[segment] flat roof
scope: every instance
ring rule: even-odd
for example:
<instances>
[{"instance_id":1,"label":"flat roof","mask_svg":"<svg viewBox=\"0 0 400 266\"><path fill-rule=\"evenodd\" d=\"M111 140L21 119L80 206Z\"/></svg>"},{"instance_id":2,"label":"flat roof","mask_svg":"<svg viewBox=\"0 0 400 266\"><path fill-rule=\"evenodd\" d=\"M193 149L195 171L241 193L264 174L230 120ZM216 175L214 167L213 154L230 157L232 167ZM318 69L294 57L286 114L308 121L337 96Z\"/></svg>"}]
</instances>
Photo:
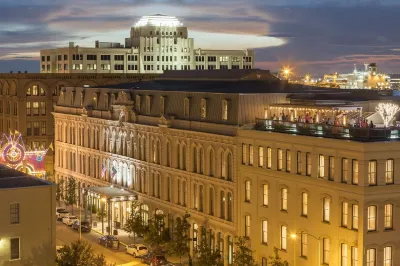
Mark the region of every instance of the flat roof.
<instances>
[{"instance_id":1,"label":"flat roof","mask_svg":"<svg viewBox=\"0 0 400 266\"><path fill-rule=\"evenodd\" d=\"M50 182L30 175L11 168L5 165L0 164L0 189L19 188L26 187L45 186L54 185Z\"/></svg>"}]
</instances>

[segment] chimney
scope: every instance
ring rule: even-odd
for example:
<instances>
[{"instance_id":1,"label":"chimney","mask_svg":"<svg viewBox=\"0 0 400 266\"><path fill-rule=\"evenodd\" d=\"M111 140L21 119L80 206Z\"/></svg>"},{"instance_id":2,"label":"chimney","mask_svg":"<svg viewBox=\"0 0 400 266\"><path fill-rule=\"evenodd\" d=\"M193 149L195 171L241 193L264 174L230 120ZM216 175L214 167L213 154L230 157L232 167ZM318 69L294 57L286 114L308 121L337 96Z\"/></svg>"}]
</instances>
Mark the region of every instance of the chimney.
<instances>
[{"instance_id":1,"label":"chimney","mask_svg":"<svg viewBox=\"0 0 400 266\"><path fill-rule=\"evenodd\" d=\"M74 42L69 42L69 48L73 48L74 46Z\"/></svg>"}]
</instances>

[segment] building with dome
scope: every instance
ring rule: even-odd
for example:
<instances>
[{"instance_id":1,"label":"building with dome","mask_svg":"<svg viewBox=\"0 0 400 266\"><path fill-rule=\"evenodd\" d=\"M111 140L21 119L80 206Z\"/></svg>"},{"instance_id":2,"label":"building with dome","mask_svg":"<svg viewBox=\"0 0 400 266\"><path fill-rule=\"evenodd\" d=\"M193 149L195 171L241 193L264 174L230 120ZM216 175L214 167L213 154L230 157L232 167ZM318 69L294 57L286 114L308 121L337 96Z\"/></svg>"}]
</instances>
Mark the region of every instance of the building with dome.
<instances>
[{"instance_id":1,"label":"building with dome","mask_svg":"<svg viewBox=\"0 0 400 266\"><path fill-rule=\"evenodd\" d=\"M195 47L194 38L189 38L187 28L176 17L158 14L142 17L131 29L129 37L125 39L125 44L95 41L95 47L80 47L70 42L69 47L41 50L41 73L161 73L165 70L196 70L233 69L252 69L254 65L254 52L250 50L207 50Z\"/></svg>"}]
</instances>

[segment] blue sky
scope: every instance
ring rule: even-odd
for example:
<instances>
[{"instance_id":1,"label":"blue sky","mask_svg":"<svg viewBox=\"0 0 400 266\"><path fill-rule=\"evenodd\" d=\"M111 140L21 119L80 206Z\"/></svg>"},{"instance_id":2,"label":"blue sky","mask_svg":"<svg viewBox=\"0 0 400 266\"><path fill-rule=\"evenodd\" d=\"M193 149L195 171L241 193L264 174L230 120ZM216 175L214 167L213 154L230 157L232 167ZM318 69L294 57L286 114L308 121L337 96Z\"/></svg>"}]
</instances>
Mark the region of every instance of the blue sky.
<instances>
[{"instance_id":1,"label":"blue sky","mask_svg":"<svg viewBox=\"0 0 400 266\"><path fill-rule=\"evenodd\" d=\"M321 74L327 72L351 72L355 63L361 68L363 63L374 62L386 73L400 73L400 35L397 30L400 23L400 0L218 0L113 0L72 0L68 1L50 0L0 0L0 72L19 71L39 72L38 53L40 49L67 46L70 40L81 46L93 46L95 40L121 42L129 35L130 28L141 16L159 13L176 16L189 28L189 35L195 38L195 47L206 48L231 49L253 48L256 52L256 66L265 69L277 70L286 65L291 65L296 73Z\"/></svg>"}]
</instances>

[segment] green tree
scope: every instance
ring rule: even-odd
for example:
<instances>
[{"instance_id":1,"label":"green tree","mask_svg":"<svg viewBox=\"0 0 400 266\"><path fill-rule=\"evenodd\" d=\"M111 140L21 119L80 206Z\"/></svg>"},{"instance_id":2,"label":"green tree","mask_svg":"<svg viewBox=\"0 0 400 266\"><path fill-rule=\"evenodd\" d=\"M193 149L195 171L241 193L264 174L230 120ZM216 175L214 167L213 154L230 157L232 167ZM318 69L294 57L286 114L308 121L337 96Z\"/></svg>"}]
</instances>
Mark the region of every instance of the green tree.
<instances>
[{"instance_id":1,"label":"green tree","mask_svg":"<svg viewBox=\"0 0 400 266\"><path fill-rule=\"evenodd\" d=\"M189 255L190 251L190 248L189 243L191 239L190 236L190 228L191 226L187 219L191 216L187 213L182 217L176 217L175 225L174 226L172 236L172 241L169 242L168 246L168 250L169 254L178 256L180 259L180 264L182 261L182 257Z\"/></svg>"},{"instance_id":2,"label":"green tree","mask_svg":"<svg viewBox=\"0 0 400 266\"><path fill-rule=\"evenodd\" d=\"M70 177L68 180L66 194L66 204L72 206L72 214L73 212L73 205L76 204L77 200L76 189L77 187L76 182L74 178Z\"/></svg>"},{"instance_id":3,"label":"green tree","mask_svg":"<svg viewBox=\"0 0 400 266\"><path fill-rule=\"evenodd\" d=\"M222 259L220 250L215 248L210 245L211 234L203 227L202 226L201 233L201 241L198 241L197 250L196 248L197 256L196 265L199 266L223 266L223 259Z\"/></svg>"},{"instance_id":4,"label":"green tree","mask_svg":"<svg viewBox=\"0 0 400 266\"><path fill-rule=\"evenodd\" d=\"M252 255L252 251L249 246L249 238L244 236L239 236L241 237L235 237L235 252L233 258L234 265L241 266L255 266L258 264L256 264Z\"/></svg>"},{"instance_id":5,"label":"green tree","mask_svg":"<svg viewBox=\"0 0 400 266\"><path fill-rule=\"evenodd\" d=\"M124 226L124 231L128 232L128 233L133 235L134 243L136 243L136 235L141 235L145 233L145 228L142 217L140 213L141 212L136 211L137 207L141 204L137 201L131 203L131 210Z\"/></svg>"},{"instance_id":6,"label":"green tree","mask_svg":"<svg viewBox=\"0 0 400 266\"><path fill-rule=\"evenodd\" d=\"M59 206L60 206L60 203L63 197L63 192L64 182L62 178L57 184L56 191L56 200Z\"/></svg>"},{"instance_id":7,"label":"green tree","mask_svg":"<svg viewBox=\"0 0 400 266\"><path fill-rule=\"evenodd\" d=\"M289 266L289 263L286 261L282 261L281 257L279 255L279 249L275 247L274 248L274 254L273 256L269 256L270 262L268 263L272 266Z\"/></svg>"},{"instance_id":8,"label":"green tree","mask_svg":"<svg viewBox=\"0 0 400 266\"><path fill-rule=\"evenodd\" d=\"M116 264L109 264L107 263L103 254L95 255L90 245L84 241L78 240L66 245L65 245L58 251L58 255L56 259L56 265L59 266L111 266Z\"/></svg>"},{"instance_id":9,"label":"green tree","mask_svg":"<svg viewBox=\"0 0 400 266\"><path fill-rule=\"evenodd\" d=\"M155 214L152 219L148 220L148 225L144 233L144 239L145 243L149 245L155 252L157 252L161 251L165 244L170 240L169 236L169 232L164 227L164 221L165 215L163 214Z\"/></svg>"}]
</instances>

